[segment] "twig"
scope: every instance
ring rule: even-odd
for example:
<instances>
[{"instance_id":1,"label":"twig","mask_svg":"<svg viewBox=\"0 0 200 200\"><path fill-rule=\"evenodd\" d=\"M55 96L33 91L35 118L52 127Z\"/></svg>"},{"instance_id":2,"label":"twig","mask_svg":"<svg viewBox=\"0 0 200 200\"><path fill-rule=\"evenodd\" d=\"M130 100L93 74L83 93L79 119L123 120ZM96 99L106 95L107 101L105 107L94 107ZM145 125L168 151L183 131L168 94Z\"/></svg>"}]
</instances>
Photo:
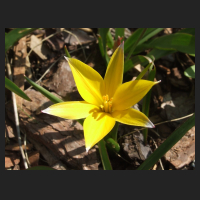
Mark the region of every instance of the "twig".
<instances>
[{"instance_id":1,"label":"twig","mask_svg":"<svg viewBox=\"0 0 200 200\"><path fill-rule=\"evenodd\" d=\"M38 44L32 48L31 49L27 55L28 58L30 54L33 50L33 49L40 45L46 40L50 38L59 33L60 32L55 32L57 33L54 33L46 37Z\"/></svg>"},{"instance_id":2,"label":"twig","mask_svg":"<svg viewBox=\"0 0 200 200\"><path fill-rule=\"evenodd\" d=\"M193 114L190 114L186 116L179 118L174 119L165 121L155 124L154 123L155 126L158 125L170 122L182 120L181 119L187 118L193 115L195 113L191 113ZM136 130L128 133L118 138L118 140L119 140L124 137L131 134L141 130L145 129L147 128L142 128L137 130Z\"/></svg>"},{"instance_id":3,"label":"twig","mask_svg":"<svg viewBox=\"0 0 200 200\"><path fill-rule=\"evenodd\" d=\"M158 147L156 143L152 137L150 136L149 136L152 140L157 150ZM164 169L161 159L159 159L159 160L162 170L164 170Z\"/></svg>"},{"instance_id":4,"label":"twig","mask_svg":"<svg viewBox=\"0 0 200 200\"><path fill-rule=\"evenodd\" d=\"M61 56L53 63L51 65L45 72L35 83L39 83L42 79L50 70L63 56L64 55ZM31 87L33 86L31 86L27 89L26 90L33 88Z\"/></svg>"},{"instance_id":5,"label":"twig","mask_svg":"<svg viewBox=\"0 0 200 200\"><path fill-rule=\"evenodd\" d=\"M63 31L68 33L72 35L76 38L80 45L83 51L83 53L86 60L86 56L84 48L83 48L81 43L77 36L71 32L67 30L63 30Z\"/></svg>"},{"instance_id":6,"label":"twig","mask_svg":"<svg viewBox=\"0 0 200 200\"><path fill-rule=\"evenodd\" d=\"M29 166L30 168L30 163L28 157L26 146L26 134L24 134L24 141L25 153L26 159Z\"/></svg>"},{"instance_id":7,"label":"twig","mask_svg":"<svg viewBox=\"0 0 200 200\"><path fill-rule=\"evenodd\" d=\"M15 123L17 132L18 141L20 149L24 164L25 169L29 168L28 167L28 166L24 152L22 147L21 140L20 130L19 125L19 121L17 107L15 94L16 93L12 92L13 106L15 119ZM10 66L7 55L6 53L7 68L8 74L9 79L12 81L12 74Z\"/></svg>"}]
</instances>

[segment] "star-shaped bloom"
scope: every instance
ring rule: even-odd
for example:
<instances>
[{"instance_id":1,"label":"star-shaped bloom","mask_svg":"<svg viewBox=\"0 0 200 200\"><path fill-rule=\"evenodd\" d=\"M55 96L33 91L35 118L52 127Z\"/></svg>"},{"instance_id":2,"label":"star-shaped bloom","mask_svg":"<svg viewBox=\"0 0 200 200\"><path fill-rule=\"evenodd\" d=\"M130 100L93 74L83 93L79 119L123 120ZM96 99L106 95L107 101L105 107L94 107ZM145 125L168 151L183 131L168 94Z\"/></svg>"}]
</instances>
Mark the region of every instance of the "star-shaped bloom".
<instances>
[{"instance_id":1,"label":"star-shaped bloom","mask_svg":"<svg viewBox=\"0 0 200 200\"><path fill-rule=\"evenodd\" d=\"M78 90L84 101L71 101L54 104L41 112L67 119L78 119L85 118L83 125L86 150L87 151L107 135L111 131L114 126L116 121L130 125L153 128L154 126L152 122L148 118L148 117L141 112L132 108L131 107L142 99L151 88L159 82L155 82L144 80L136 80L127 82L122 85L124 65L124 44L122 43L116 50L112 56L107 68L104 80L99 73L89 66L78 60L73 58L66 58L72 71L76 84Z\"/></svg>"}]
</instances>

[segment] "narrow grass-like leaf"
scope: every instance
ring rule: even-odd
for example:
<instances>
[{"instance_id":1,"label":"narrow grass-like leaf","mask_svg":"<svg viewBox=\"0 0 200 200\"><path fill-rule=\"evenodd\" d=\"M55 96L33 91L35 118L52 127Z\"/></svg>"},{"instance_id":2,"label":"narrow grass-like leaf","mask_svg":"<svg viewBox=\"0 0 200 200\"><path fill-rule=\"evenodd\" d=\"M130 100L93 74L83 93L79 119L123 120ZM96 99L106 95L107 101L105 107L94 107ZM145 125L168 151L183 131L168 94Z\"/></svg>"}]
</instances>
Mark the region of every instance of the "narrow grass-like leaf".
<instances>
[{"instance_id":1,"label":"narrow grass-like leaf","mask_svg":"<svg viewBox=\"0 0 200 200\"><path fill-rule=\"evenodd\" d=\"M108 66L108 64L110 59L107 53L106 51L106 54L104 54L104 50L103 47L104 49L102 39L100 35L98 38L98 40L99 48L102 56L105 60Z\"/></svg>"},{"instance_id":2,"label":"narrow grass-like leaf","mask_svg":"<svg viewBox=\"0 0 200 200\"><path fill-rule=\"evenodd\" d=\"M150 89L148 93L146 95L143 100L142 109L142 111L148 118L149 114L149 109L150 105L151 93L152 89ZM151 81L153 81L155 77L156 71L155 65L153 69L153 65L152 64L149 70L148 80ZM145 145L147 144L148 130L149 129L144 129L143 132L144 137L144 141Z\"/></svg>"},{"instance_id":3,"label":"narrow grass-like leaf","mask_svg":"<svg viewBox=\"0 0 200 200\"><path fill-rule=\"evenodd\" d=\"M165 50L174 50L179 51L185 53L191 54L195 54L195 36L194 36L190 34L184 33L176 33L174 34L173 34L162 36L151 41L148 45L149 48L155 48Z\"/></svg>"},{"instance_id":4,"label":"narrow grass-like leaf","mask_svg":"<svg viewBox=\"0 0 200 200\"><path fill-rule=\"evenodd\" d=\"M113 49L114 41L110 32L111 31L108 31L107 36L107 44L110 49Z\"/></svg>"},{"instance_id":5,"label":"narrow grass-like leaf","mask_svg":"<svg viewBox=\"0 0 200 200\"><path fill-rule=\"evenodd\" d=\"M99 28L99 33L102 39L103 48L104 52L104 57L105 55L106 53L107 55L106 50L106 44L107 34L109 30L109 28Z\"/></svg>"},{"instance_id":6,"label":"narrow grass-like leaf","mask_svg":"<svg viewBox=\"0 0 200 200\"><path fill-rule=\"evenodd\" d=\"M67 49L67 48L65 44L64 49L65 53L67 57L71 58L71 57Z\"/></svg>"},{"instance_id":7,"label":"narrow grass-like leaf","mask_svg":"<svg viewBox=\"0 0 200 200\"><path fill-rule=\"evenodd\" d=\"M119 39L118 38L118 36L123 37L124 37L124 32L125 28L115 28L115 40Z\"/></svg>"},{"instance_id":8,"label":"narrow grass-like leaf","mask_svg":"<svg viewBox=\"0 0 200 200\"><path fill-rule=\"evenodd\" d=\"M98 143L100 155L102 162L102 163L104 170L112 170L112 168L108 155L107 150L106 148L104 139L103 139L98 142Z\"/></svg>"},{"instance_id":9,"label":"narrow grass-like leaf","mask_svg":"<svg viewBox=\"0 0 200 200\"><path fill-rule=\"evenodd\" d=\"M148 58L150 57L142 56L147 59L149 63L147 66L148 67L144 67L146 68L137 76L136 80L140 80L146 73L151 67L151 70L154 64L152 60L153 59Z\"/></svg>"},{"instance_id":10,"label":"narrow grass-like leaf","mask_svg":"<svg viewBox=\"0 0 200 200\"><path fill-rule=\"evenodd\" d=\"M149 170L160 158L176 144L187 132L188 131L194 126L195 126L195 114L191 117L183 124L172 133L157 149L141 164L137 170Z\"/></svg>"},{"instance_id":11,"label":"narrow grass-like leaf","mask_svg":"<svg viewBox=\"0 0 200 200\"><path fill-rule=\"evenodd\" d=\"M41 86L37 84L25 76L25 78L30 85L31 85L37 90L45 96L54 103L59 103L64 101L62 100L51 93L47 90ZM77 121L82 125L83 125L83 121L85 120L82 119L77 119L79 120L75 120Z\"/></svg>"},{"instance_id":12,"label":"narrow grass-like leaf","mask_svg":"<svg viewBox=\"0 0 200 200\"><path fill-rule=\"evenodd\" d=\"M28 78L29 77L24 76L28 83L31 85L37 90L49 99L54 103L59 103L64 101L62 100L57 97L41 86L37 84L33 81Z\"/></svg>"},{"instance_id":13,"label":"narrow grass-like leaf","mask_svg":"<svg viewBox=\"0 0 200 200\"><path fill-rule=\"evenodd\" d=\"M140 65L145 66L149 63L148 62L144 57L138 56L134 56L134 57L130 59L124 63L124 73L126 72L133 67L138 64L142 64ZM162 57L173 53L177 51L167 50L153 49L153 50L149 52L146 56L151 57L152 55L155 59L156 60Z\"/></svg>"},{"instance_id":14,"label":"narrow grass-like leaf","mask_svg":"<svg viewBox=\"0 0 200 200\"><path fill-rule=\"evenodd\" d=\"M125 54L129 52L132 46L136 41L139 35L141 35L142 32L144 28L139 28L125 41L124 46L124 52ZM141 45L142 44L152 37L164 29L162 28L148 28L145 33L141 39L138 43L138 45Z\"/></svg>"},{"instance_id":15,"label":"narrow grass-like leaf","mask_svg":"<svg viewBox=\"0 0 200 200\"><path fill-rule=\"evenodd\" d=\"M143 28L145 29L139 29L142 30L140 35L137 35L137 38L135 38L135 42L131 45L133 46L131 47L129 52L125 60L125 61L129 60L130 57L133 53L138 43L144 35L147 29L148 28Z\"/></svg>"},{"instance_id":16,"label":"narrow grass-like leaf","mask_svg":"<svg viewBox=\"0 0 200 200\"><path fill-rule=\"evenodd\" d=\"M194 65L192 66L191 66L184 71L184 75L191 78L195 78L195 65Z\"/></svg>"},{"instance_id":17,"label":"narrow grass-like leaf","mask_svg":"<svg viewBox=\"0 0 200 200\"><path fill-rule=\"evenodd\" d=\"M5 78L5 87L11 91L18 95L24 99L28 101L32 101L18 86L6 77Z\"/></svg>"},{"instance_id":18,"label":"narrow grass-like leaf","mask_svg":"<svg viewBox=\"0 0 200 200\"><path fill-rule=\"evenodd\" d=\"M21 38L29 34L33 31L37 29L38 28L18 28L14 29L5 35L5 52L7 52L7 50L11 47Z\"/></svg>"}]
</instances>

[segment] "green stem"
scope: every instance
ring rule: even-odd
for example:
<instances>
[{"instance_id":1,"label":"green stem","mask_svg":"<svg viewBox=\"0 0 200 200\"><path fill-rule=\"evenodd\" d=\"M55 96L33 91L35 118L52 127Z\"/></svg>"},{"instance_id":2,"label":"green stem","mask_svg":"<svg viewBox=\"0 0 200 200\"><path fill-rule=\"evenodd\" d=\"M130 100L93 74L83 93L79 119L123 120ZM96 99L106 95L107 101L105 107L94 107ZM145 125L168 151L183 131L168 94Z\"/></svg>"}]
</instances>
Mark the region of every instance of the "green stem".
<instances>
[{"instance_id":1,"label":"green stem","mask_svg":"<svg viewBox=\"0 0 200 200\"><path fill-rule=\"evenodd\" d=\"M102 140L98 142L99 149L100 155L102 162L104 170L112 170L112 168L108 155L104 140L103 138Z\"/></svg>"}]
</instances>

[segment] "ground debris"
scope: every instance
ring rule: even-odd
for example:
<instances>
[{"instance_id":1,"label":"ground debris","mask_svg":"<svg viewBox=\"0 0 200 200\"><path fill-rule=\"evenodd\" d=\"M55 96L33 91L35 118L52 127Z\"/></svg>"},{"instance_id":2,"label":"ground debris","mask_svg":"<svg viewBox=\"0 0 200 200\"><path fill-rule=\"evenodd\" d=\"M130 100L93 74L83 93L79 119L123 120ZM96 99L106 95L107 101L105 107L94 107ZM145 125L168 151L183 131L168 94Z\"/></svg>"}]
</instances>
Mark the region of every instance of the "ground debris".
<instances>
[{"instance_id":1,"label":"ground debris","mask_svg":"<svg viewBox=\"0 0 200 200\"><path fill-rule=\"evenodd\" d=\"M195 127L194 125L181 139L164 155L165 159L171 163L176 169L179 169L187 165L195 159Z\"/></svg>"},{"instance_id":2,"label":"ground debris","mask_svg":"<svg viewBox=\"0 0 200 200\"><path fill-rule=\"evenodd\" d=\"M150 146L148 145L145 146L144 143L144 139L143 134L138 131L134 133L126 136L124 138L124 142L122 143L122 147L125 154L130 160L135 160L144 161L152 152Z\"/></svg>"},{"instance_id":3,"label":"ground debris","mask_svg":"<svg viewBox=\"0 0 200 200\"><path fill-rule=\"evenodd\" d=\"M37 111L42 108L44 109L48 107L50 101L44 96L41 98L41 93L33 90L27 90L26 93L32 99L32 103L25 100L24 99L22 109L19 111L20 127L21 132L27 134L27 140L29 137L32 139L43 145L57 157L68 165L75 169L86 169L84 170L98 169L100 161L95 148L91 149L87 154L85 148L85 144L82 125L75 121L71 120L66 120L53 116L41 113L36 115L32 110ZM13 111L12 104L8 103L6 106L6 110L9 118L14 121ZM38 102L38 107L36 103L34 108L32 108L33 102ZM35 122L29 121L30 118L33 118ZM38 101L37 99L42 99L42 101Z\"/></svg>"}]
</instances>

